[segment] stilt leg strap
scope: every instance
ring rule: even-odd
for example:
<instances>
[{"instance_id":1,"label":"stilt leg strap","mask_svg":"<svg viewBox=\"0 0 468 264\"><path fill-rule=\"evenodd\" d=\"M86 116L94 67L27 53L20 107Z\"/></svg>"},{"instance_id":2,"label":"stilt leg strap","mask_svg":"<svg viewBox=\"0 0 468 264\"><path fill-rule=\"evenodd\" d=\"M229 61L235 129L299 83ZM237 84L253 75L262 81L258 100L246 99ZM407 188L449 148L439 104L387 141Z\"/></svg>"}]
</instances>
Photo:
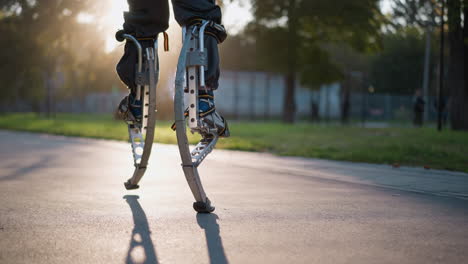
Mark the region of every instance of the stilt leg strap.
<instances>
[{"instance_id":1,"label":"stilt leg strap","mask_svg":"<svg viewBox=\"0 0 468 264\"><path fill-rule=\"evenodd\" d=\"M167 33L165 32L163 32L164 40L164 51L167 52L169 51L169 37Z\"/></svg>"},{"instance_id":2,"label":"stilt leg strap","mask_svg":"<svg viewBox=\"0 0 468 264\"><path fill-rule=\"evenodd\" d=\"M199 98L210 99L214 100L214 96L207 94L202 94L197 97Z\"/></svg>"},{"instance_id":3,"label":"stilt leg strap","mask_svg":"<svg viewBox=\"0 0 468 264\"><path fill-rule=\"evenodd\" d=\"M208 110L199 114L200 117L204 117L210 114L211 114L216 110L215 107L213 107Z\"/></svg>"},{"instance_id":4,"label":"stilt leg strap","mask_svg":"<svg viewBox=\"0 0 468 264\"><path fill-rule=\"evenodd\" d=\"M219 44L223 42L227 37L227 33L223 25L221 24L216 23L213 21L209 21L207 28L205 33L210 36L214 38L215 38L218 43ZM188 27L197 26L198 26L202 25L204 21L207 21L200 18L192 18L188 23Z\"/></svg>"},{"instance_id":5,"label":"stilt leg strap","mask_svg":"<svg viewBox=\"0 0 468 264\"><path fill-rule=\"evenodd\" d=\"M189 116L189 112L188 108L184 111L184 115L185 119ZM171 129L174 131L176 131L176 122L175 122L171 125Z\"/></svg>"}]
</instances>

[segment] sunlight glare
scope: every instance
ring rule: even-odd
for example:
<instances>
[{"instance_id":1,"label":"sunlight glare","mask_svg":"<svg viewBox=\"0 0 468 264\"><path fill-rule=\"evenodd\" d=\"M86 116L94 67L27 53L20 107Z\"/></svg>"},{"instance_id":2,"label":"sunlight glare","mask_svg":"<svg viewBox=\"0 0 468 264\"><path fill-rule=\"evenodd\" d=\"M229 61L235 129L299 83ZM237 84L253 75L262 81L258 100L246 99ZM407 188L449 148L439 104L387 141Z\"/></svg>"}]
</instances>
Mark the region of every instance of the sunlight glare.
<instances>
[{"instance_id":1,"label":"sunlight glare","mask_svg":"<svg viewBox=\"0 0 468 264\"><path fill-rule=\"evenodd\" d=\"M92 23L94 20L94 16L93 16L90 14L81 12L81 13L78 14L76 20L77 18L78 23L87 24Z\"/></svg>"},{"instance_id":2,"label":"sunlight glare","mask_svg":"<svg viewBox=\"0 0 468 264\"><path fill-rule=\"evenodd\" d=\"M390 0L383 0L380 5L381 9L381 12L384 14L388 14L392 12L392 4Z\"/></svg>"},{"instance_id":3,"label":"sunlight glare","mask_svg":"<svg viewBox=\"0 0 468 264\"><path fill-rule=\"evenodd\" d=\"M128 10L127 0L108 0L110 3L109 8L104 15L99 18L99 23L105 30L106 37L105 52L112 52L120 43L116 42L114 35L117 30L122 28L124 21L123 16L123 12ZM252 6L250 1L245 0L243 1L235 1L226 3L223 12L223 23L230 34L238 34L253 18L251 11ZM171 16L169 32L175 30L174 26L178 28L175 23L172 11L172 3L169 1Z\"/></svg>"},{"instance_id":4,"label":"sunlight glare","mask_svg":"<svg viewBox=\"0 0 468 264\"><path fill-rule=\"evenodd\" d=\"M107 12L103 17L104 23L108 26L116 28L121 27L124 22L123 13L124 11L128 11L128 7L127 2L126 0L111 0L112 4L108 6L110 7L109 8Z\"/></svg>"},{"instance_id":5,"label":"sunlight glare","mask_svg":"<svg viewBox=\"0 0 468 264\"><path fill-rule=\"evenodd\" d=\"M235 1L226 3L223 12L223 23L230 34L236 34L242 31L242 30L249 22L253 20L253 16L251 10L252 6L250 1Z\"/></svg>"},{"instance_id":6,"label":"sunlight glare","mask_svg":"<svg viewBox=\"0 0 468 264\"><path fill-rule=\"evenodd\" d=\"M112 4L110 5L108 10L106 14L102 18L101 23L106 30L106 35L105 52L107 53L111 52L120 44L115 39L115 33L118 29L122 29L122 26L124 22L123 13L124 11L128 11L128 5L126 0L111 0Z\"/></svg>"}]
</instances>

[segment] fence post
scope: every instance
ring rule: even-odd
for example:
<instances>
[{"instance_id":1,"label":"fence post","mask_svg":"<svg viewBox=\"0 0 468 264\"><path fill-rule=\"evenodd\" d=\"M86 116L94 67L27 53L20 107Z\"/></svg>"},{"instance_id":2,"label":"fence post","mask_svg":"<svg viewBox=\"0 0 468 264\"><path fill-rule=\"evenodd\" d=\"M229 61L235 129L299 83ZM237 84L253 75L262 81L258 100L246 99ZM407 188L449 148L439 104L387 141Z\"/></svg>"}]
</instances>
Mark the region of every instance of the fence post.
<instances>
[{"instance_id":1,"label":"fence post","mask_svg":"<svg viewBox=\"0 0 468 264\"><path fill-rule=\"evenodd\" d=\"M238 106L239 94L238 88L239 90L238 79L238 71L235 71L233 75L234 81L233 79L234 97L233 95L234 103L234 118L237 120L239 120L239 110Z\"/></svg>"},{"instance_id":2,"label":"fence post","mask_svg":"<svg viewBox=\"0 0 468 264\"><path fill-rule=\"evenodd\" d=\"M270 74L268 71L266 74L265 86L265 90L264 99L265 100L264 107L264 119L267 120L269 119L270 100Z\"/></svg>"},{"instance_id":3,"label":"fence post","mask_svg":"<svg viewBox=\"0 0 468 264\"><path fill-rule=\"evenodd\" d=\"M255 90L256 72L251 72L250 75L250 110L249 117L250 115L250 120L254 120L255 118Z\"/></svg>"}]
</instances>

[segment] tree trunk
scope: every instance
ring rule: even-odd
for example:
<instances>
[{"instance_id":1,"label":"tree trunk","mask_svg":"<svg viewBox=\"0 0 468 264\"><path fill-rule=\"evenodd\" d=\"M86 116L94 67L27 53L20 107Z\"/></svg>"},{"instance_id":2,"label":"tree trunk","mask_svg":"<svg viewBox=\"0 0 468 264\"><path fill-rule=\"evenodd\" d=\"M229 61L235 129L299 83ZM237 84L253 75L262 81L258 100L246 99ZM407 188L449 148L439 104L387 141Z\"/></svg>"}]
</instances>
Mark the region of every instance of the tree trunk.
<instances>
[{"instance_id":1,"label":"tree trunk","mask_svg":"<svg viewBox=\"0 0 468 264\"><path fill-rule=\"evenodd\" d=\"M462 38L463 43L464 59L464 68L462 72L462 73L464 77L464 85L463 89L464 95L464 99L462 103L463 108L461 112L462 113L463 121L463 128L464 130L468 130L468 80L466 79L468 75L468 35L468 0L464 0L464 4L463 13L464 17L463 34L463 40Z\"/></svg>"},{"instance_id":2,"label":"tree trunk","mask_svg":"<svg viewBox=\"0 0 468 264\"><path fill-rule=\"evenodd\" d=\"M464 31L461 25L461 9L462 7L461 0L447 0L448 14L448 24L449 30L448 34L450 51L449 53L448 86L450 90L451 103L450 108L450 117L452 129L457 130L468 130L468 93L465 86L464 77L464 57L465 59L464 50L466 48L466 44L464 44L464 35L466 35L466 28ZM465 7L463 11L467 11ZM466 20L465 22L465 29L466 27Z\"/></svg>"},{"instance_id":3,"label":"tree trunk","mask_svg":"<svg viewBox=\"0 0 468 264\"><path fill-rule=\"evenodd\" d=\"M295 103L295 75L290 73L288 73L285 77L285 93L283 109L283 122L288 123L294 123L295 119L296 106Z\"/></svg>"},{"instance_id":4,"label":"tree trunk","mask_svg":"<svg viewBox=\"0 0 468 264\"><path fill-rule=\"evenodd\" d=\"M283 111L283 122L288 123L294 123L295 119L296 106L295 101L296 72L297 42L297 19L295 15L296 1L294 0L290 0L288 10L288 68L287 72L285 76L285 89Z\"/></svg>"},{"instance_id":5,"label":"tree trunk","mask_svg":"<svg viewBox=\"0 0 468 264\"><path fill-rule=\"evenodd\" d=\"M350 74L346 74L346 79L342 82L341 91L341 123L344 125L349 123L350 105L350 91L351 85Z\"/></svg>"},{"instance_id":6,"label":"tree trunk","mask_svg":"<svg viewBox=\"0 0 468 264\"><path fill-rule=\"evenodd\" d=\"M463 11L464 17L463 33L464 53L464 59L465 63L468 61L468 0L465 0L464 5ZM465 72L464 76L468 76L468 68L465 64L465 69L464 70ZM465 90L468 90L468 83L465 78Z\"/></svg>"}]
</instances>

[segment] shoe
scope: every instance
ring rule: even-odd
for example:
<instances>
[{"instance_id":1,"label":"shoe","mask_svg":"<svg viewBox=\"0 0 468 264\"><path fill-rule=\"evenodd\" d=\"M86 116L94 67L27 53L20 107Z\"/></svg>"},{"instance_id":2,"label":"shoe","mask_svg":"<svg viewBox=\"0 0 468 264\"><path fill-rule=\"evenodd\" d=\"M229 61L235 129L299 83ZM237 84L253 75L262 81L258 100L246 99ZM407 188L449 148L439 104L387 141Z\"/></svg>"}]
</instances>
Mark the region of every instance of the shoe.
<instances>
[{"instance_id":1,"label":"shoe","mask_svg":"<svg viewBox=\"0 0 468 264\"><path fill-rule=\"evenodd\" d=\"M129 95L124 97L120 103L119 104L114 114L114 117L119 120L122 120L128 123L133 123L140 122L141 120L142 114L141 101L137 100L134 99L132 94Z\"/></svg>"},{"instance_id":2,"label":"shoe","mask_svg":"<svg viewBox=\"0 0 468 264\"><path fill-rule=\"evenodd\" d=\"M199 91L199 97L198 101L199 115L202 126L209 129L213 129L216 128L218 132L218 136L222 138L226 138L230 136L230 132L229 130L227 121L216 111L214 104L214 98L213 91ZM202 140L212 141L213 135L204 131L199 131L202 135ZM184 113L185 118L189 117L189 112L188 107ZM170 128L175 131L176 129L176 125L174 122Z\"/></svg>"},{"instance_id":3,"label":"shoe","mask_svg":"<svg viewBox=\"0 0 468 264\"><path fill-rule=\"evenodd\" d=\"M214 101L214 95L213 91L205 91L201 90L200 92L199 90L198 100L198 104L199 112L207 112L215 106Z\"/></svg>"},{"instance_id":4,"label":"shoe","mask_svg":"<svg viewBox=\"0 0 468 264\"><path fill-rule=\"evenodd\" d=\"M129 109L130 111L137 120L141 120L142 116L142 104L141 100L136 100L133 95L132 92L129 96L129 101L128 99L129 105Z\"/></svg>"},{"instance_id":5,"label":"shoe","mask_svg":"<svg viewBox=\"0 0 468 264\"><path fill-rule=\"evenodd\" d=\"M214 102L214 96L212 91L205 92L200 90L199 96L199 100L198 104L199 110L199 116L203 126L213 129L216 128L218 132L219 137L226 138L230 136L230 132L228 126L228 124L224 117L221 116L216 110Z\"/></svg>"}]
</instances>

